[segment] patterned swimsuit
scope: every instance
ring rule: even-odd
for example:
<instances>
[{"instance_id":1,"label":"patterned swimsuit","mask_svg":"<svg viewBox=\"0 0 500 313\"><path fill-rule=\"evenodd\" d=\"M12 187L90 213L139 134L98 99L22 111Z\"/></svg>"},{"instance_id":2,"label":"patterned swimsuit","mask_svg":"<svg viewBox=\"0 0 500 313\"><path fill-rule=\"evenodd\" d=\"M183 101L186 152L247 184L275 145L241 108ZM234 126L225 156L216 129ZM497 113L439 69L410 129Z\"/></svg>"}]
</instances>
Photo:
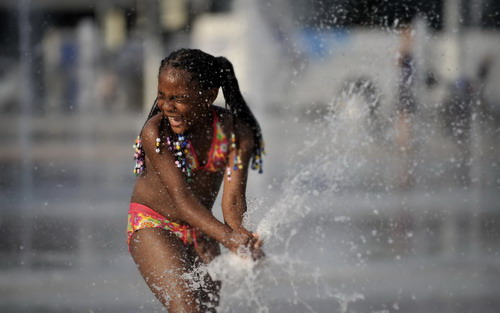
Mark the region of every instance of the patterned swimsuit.
<instances>
[{"instance_id":1,"label":"patterned swimsuit","mask_svg":"<svg viewBox=\"0 0 500 313\"><path fill-rule=\"evenodd\" d=\"M179 224L168 219L154 210L142 204L136 203L131 203L128 212L127 237L127 242L130 252L130 243L133 233L138 230L145 228L161 228L171 231L182 240L185 245L194 244L196 247L197 230L191 226ZM229 140L224 132L219 118L215 110L213 110L213 138L206 165L200 166L200 162L191 143L186 157L190 167L194 171L201 170L211 172L216 172L223 171L226 165L229 151Z\"/></svg>"},{"instance_id":2,"label":"patterned swimsuit","mask_svg":"<svg viewBox=\"0 0 500 313\"><path fill-rule=\"evenodd\" d=\"M204 166L200 166L199 160L193 147L193 145L189 144L189 152L186 156L190 167L193 171L200 170L211 172L217 172L223 170L225 167L229 149L229 140L224 132L220 121L214 109L213 112L213 137L211 147L208 156L207 162Z\"/></svg>"}]
</instances>

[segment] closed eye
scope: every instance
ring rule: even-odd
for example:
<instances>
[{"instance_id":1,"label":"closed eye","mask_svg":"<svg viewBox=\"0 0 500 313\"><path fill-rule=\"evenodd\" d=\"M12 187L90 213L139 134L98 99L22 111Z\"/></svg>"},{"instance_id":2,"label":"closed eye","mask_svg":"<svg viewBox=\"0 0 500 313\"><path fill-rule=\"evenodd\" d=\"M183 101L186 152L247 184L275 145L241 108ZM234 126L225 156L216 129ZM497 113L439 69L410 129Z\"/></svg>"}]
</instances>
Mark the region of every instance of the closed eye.
<instances>
[{"instance_id":1,"label":"closed eye","mask_svg":"<svg viewBox=\"0 0 500 313\"><path fill-rule=\"evenodd\" d=\"M183 96L173 96L175 97L170 98L174 101L178 103L184 103L187 99L187 97Z\"/></svg>"}]
</instances>

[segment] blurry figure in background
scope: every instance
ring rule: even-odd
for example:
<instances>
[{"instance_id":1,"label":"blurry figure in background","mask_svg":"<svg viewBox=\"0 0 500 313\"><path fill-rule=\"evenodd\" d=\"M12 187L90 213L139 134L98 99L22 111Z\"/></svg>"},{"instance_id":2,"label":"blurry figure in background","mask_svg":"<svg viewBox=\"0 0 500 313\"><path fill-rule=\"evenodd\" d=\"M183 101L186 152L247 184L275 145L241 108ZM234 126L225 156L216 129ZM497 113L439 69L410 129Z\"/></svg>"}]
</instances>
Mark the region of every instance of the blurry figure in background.
<instances>
[{"instance_id":1,"label":"blurry figure in background","mask_svg":"<svg viewBox=\"0 0 500 313\"><path fill-rule=\"evenodd\" d=\"M491 55L485 55L481 60L478 67L477 76L478 81L480 88L484 88L484 86L488 79L490 75L490 71L492 66L493 66L493 59Z\"/></svg>"},{"instance_id":2,"label":"blurry figure in background","mask_svg":"<svg viewBox=\"0 0 500 313\"><path fill-rule=\"evenodd\" d=\"M97 89L97 96L101 106L105 112L110 112L115 111L118 109L122 110L124 109L123 105L126 104L125 99L119 99L118 86L118 79L117 75L115 71L107 67L101 74L98 80Z\"/></svg>"},{"instance_id":3,"label":"blurry figure in background","mask_svg":"<svg viewBox=\"0 0 500 313\"><path fill-rule=\"evenodd\" d=\"M247 208L245 195L248 170L250 165L261 172L263 144L260 126L243 98L231 63L225 57L214 57L199 50L181 49L172 53L162 61L159 69L157 98L136 142L135 169L137 180L132 194L128 218L128 238L129 250L147 284L169 312L214 312L218 304L220 284L212 280L208 274L203 275L194 271L200 265L209 263L220 254L220 243L232 252L250 256L254 259L262 258L261 243L257 235L243 227L243 218ZM218 221L210 212L223 182L222 208L225 224ZM212 105L221 86L229 110Z\"/></svg>"},{"instance_id":4,"label":"blurry figure in background","mask_svg":"<svg viewBox=\"0 0 500 313\"><path fill-rule=\"evenodd\" d=\"M484 127L484 123L488 123L494 115L486 101L484 95L484 87L487 83L490 71L493 61L491 55L486 55L480 60L477 70L476 77L472 78L463 77L450 84L447 93L443 102L443 108L441 112L441 117L445 134L451 138L456 145L457 149L456 157L456 170L454 174L454 178L457 183L463 186L469 186L471 182L471 168L473 161L474 150L472 141L473 121L473 116L475 116L476 126L476 132L483 133L480 128Z\"/></svg>"},{"instance_id":5,"label":"blurry figure in background","mask_svg":"<svg viewBox=\"0 0 500 313\"><path fill-rule=\"evenodd\" d=\"M75 43L67 42L62 45L61 52L60 68L62 79L61 81L62 85L62 111L66 113L74 113L77 106L78 88L78 47Z\"/></svg>"},{"instance_id":6,"label":"blurry figure in background","mask_svg":"<svg viewBox=\"0 0 500 313\"><path fill-rule=\"evenodd\" d=\"M415 83L415 61L412 53L413 39L413 29L410 24L404 24L401 30L401 40L398 63L400 70L400 76L398 89L397 100L395 105L396 113L395 119L396 143L402 159L403 165L400 171L400 176L399 184L402 189L410 188L414 184L413 169L413 143L412 126L416 109Z\"/></svg>"},{"instance_id":7,"label":"blurry figure in background","mask_svg":"<svg viewBox=\"0 0 500 313\"><path fill-rule=\"evenodd\" d=\"M486 54L481 60L478 66L476 82L477 104L478 102L477 112L479 117L484 120L486 116L494 117L496 115L491 111L490 104L487 103L485 95L485 89L491 74L491 69L494 65L494 60L492 55Z\"/></svg>"},{"instance_id":8,"label":"blurry figure in background","mask_svg":"<svg viewBox=\"0 0 500 313\"><path fill-rule=\"evenodd\" d=\"M470 134L472 107L474 92L474 88L472 82L468 79L462 78L451 84L448 94L443 104L443 111L442 111L445 129L448 135L453 137L458 145L462 145L466 144Z\"/></svg>"},{"instance_id":9,"label":"blurry figure in background","mask_svg":"<svg viewBox=\"0 0 500 313\"><path fill-rule=\"evenodd\" d=\"M472 155L470 137L471 137L472 107L475 97L474 85L472 81L466 78L461 78L450 85L447 95L443 103L442 118L446 135L451 137L457 148L454 158L456 159L456 168L453 174L454 179L459 185L466 186L470 185L470 169L472 161L471 158Z\"/></svg>"}]
</instances>

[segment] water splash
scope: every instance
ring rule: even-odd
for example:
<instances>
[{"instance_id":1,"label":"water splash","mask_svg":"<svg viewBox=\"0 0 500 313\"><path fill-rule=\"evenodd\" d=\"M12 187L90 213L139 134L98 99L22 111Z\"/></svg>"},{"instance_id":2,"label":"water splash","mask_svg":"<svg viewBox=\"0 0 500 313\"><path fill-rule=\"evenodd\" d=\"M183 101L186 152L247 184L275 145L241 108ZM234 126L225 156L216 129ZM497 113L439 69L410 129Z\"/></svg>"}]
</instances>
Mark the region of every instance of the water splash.
<instances>
[{"instance_id":1,"label":"water splash","mask_svg":"<svg viewBox=\"0 0 500 313\"><path fill-rule=\"evenodd\" d=\"M340 205L335 203L335 197L347 192L355 179L355 174L368 165L363 150L371 147L374 142L369 135L369 131L353 127L353 115L342 108L347 107L352 110L355 99L349 99L356 88L351 88L344 93L343 97L332 102L322 117L305 123L311 138L303 143L303 148L291 162L287 177L280 188L272 188L282 190L279 198L273 205L265 204L263 199L249 204L251 213L246 220L247 224L254 223L248 228L256 229L265 243L265 259L257 262L229 253L221 255L205 268L197 269L209 273L213 278L222 281L222 298L218 312L270 312L296 310L311 312L317 312L315 305L319 302L336 304L340 313L348 312L349 304L365 298L361 293L344 291L342 286L331 286L331 278L338 274L344 264L355 262L356 266L364 267L365 263L363 255L360 251L359 244L366 241L362 236L356 239L335 239L328 233L334 228L350 226L351 218L345 214L336 215ZM357 124L368 118L372 106L358 106ZM350 101L347 106L342 106L340 101Z\"/></svg>"}]
</instances>

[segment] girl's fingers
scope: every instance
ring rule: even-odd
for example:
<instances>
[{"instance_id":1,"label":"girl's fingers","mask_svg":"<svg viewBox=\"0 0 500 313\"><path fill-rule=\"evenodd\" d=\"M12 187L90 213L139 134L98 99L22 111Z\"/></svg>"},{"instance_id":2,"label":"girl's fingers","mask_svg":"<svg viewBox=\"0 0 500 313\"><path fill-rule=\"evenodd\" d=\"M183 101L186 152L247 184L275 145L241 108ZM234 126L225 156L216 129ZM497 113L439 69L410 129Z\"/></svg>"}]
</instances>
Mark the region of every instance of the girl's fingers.
<instances>
[{"instance_id":1,"label":"girl's fingers","mask_svg":"<svg viewBox=\"0 0 500 313\"><path fill-rule=\"evenodd\" d=\"M263 251L259 249L256 249L252 251L252 256L254 260L258 260L264 257L265 257L265 255Z\"/></svg>"},{"instance_id":2,"label":"girl's fingers","mask_svg":"<svg viewBox=\"0 0 500 313\"><path fill-rule=\"evenodd\" d=\"M260 249L261 248L263 243L262 240L258 240L254 243L253 247L256 249Z\"/></svg>"},{"instance_id":3,"label":"girl's fingers","mask_svg":"<svg viewBox=\"0 0 500 313\"><path fill-rule=\"evenodd\" d=\"M254 248L256 249L260 249L262 247L263 243L263 241L257 233L252 233L253 236L256 240L254 244Z\"/></svg>"}]
</instances>

